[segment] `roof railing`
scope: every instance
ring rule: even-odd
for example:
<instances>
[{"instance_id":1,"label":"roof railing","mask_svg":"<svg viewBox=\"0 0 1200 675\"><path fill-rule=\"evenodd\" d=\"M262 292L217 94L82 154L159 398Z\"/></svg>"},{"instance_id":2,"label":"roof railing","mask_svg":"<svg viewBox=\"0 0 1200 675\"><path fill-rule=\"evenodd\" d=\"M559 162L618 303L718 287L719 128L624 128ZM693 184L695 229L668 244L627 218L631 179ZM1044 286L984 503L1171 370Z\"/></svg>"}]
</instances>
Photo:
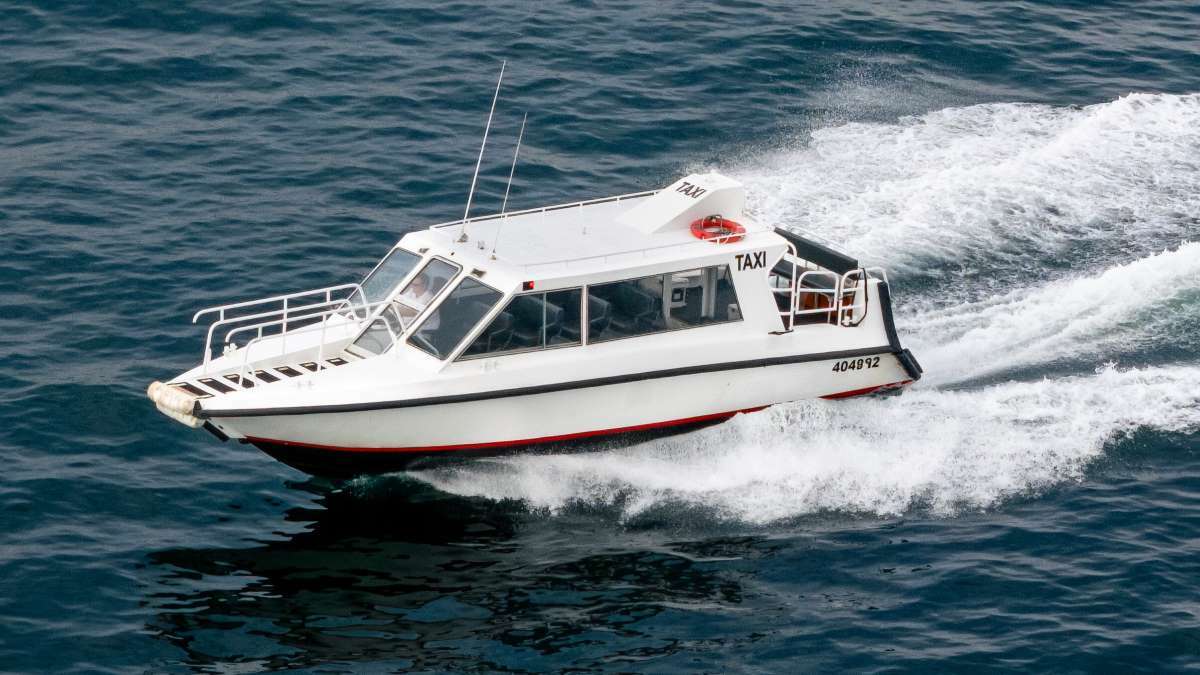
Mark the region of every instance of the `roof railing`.
<instances>
[{"instance_id":1,"label":"roof railing","mask_svg":"<svg viewBox=\"0 0 1200 675\"><path fill-rule=\"evenodd\" d=\"M486 221L525 215L537 214L566 209L639 198L648 197L657 194L660 190L643 191L615 196L534 208L504 213L499 213L445 222L429 226L429 229L435 229L477 223Z\"/></svg>"}]
</instances>

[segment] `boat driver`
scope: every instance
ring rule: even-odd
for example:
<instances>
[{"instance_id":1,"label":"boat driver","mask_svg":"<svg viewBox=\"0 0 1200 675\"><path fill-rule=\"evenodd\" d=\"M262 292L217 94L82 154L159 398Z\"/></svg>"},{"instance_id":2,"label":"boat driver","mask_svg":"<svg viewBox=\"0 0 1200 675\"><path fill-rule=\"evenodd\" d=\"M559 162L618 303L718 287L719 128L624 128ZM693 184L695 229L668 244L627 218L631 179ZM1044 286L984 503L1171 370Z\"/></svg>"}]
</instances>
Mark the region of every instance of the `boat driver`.
<instances>
[{"instance_id":1,"label":"boat driver","mask_svg":"<svg viewBox=\"0 0 1200 675\"><path fill-rule=\"evenodd\" d=\"M433 300L433 293L430 288L428 276L422 273L412 280L400 295L398 299L408 306L400 308L401 315L410 320ZM434 311L425 322L422 327L421 332L435 330L439 327L440 319L438 313Z\"/></svg>"}]
</instances>

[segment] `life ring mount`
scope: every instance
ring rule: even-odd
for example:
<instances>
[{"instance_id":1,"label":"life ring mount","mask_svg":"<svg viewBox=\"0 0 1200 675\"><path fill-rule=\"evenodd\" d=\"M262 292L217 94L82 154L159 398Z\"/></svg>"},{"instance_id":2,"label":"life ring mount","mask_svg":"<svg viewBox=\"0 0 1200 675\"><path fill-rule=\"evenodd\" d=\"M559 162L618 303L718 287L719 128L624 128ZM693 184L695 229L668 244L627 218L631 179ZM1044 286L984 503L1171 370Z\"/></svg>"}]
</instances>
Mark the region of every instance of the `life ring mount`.
<instances>
[{"instance_id":1,"label":"life ring mount","mask_svg":"<svg viewBox=\"0 0 1200 675\"><path fill-rule=\"evenodd\" d=\"M746 231L742 225L732 220L724 218L720 215L711 215L693 221L690 225L691 234L699 239L711 241L715 243L733 243L739 241L743 238Z\"/></svg>"}]
</instances>

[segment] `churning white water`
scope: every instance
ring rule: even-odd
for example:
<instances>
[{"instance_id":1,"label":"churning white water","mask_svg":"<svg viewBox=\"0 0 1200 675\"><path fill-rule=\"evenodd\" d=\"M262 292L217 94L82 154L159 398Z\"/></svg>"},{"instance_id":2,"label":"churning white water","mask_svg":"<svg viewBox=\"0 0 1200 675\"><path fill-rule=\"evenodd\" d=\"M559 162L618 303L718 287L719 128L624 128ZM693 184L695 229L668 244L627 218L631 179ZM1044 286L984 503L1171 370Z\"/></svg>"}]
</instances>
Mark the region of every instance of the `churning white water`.
<instances>
[{"instance_id":1,"label":"churning white water","mask_svg":"<svg viewBox=\"0 0 1200 675\"><path fill-rule=\"evenodd\" d=\"M1097 275L1059 280L1029 289L1018 289L979 301L925 311L903 317L902 324L910 329L905 343L920 359L929 376L921 383L926 386L966 381L985 374L1062 359L1094 359L1124 350L1152 348L1161 343L1185 339L1171 326L1181 326L1200 315L1200 243L1186 243L1179 248L1110 268Z\"/></svg>"},{"instance_id":2,"label":"churning white water","mask_svg":"<svg viewBox=\"0 0 1200 675\"><path fill-rule=\"evenodd\" d=\"M927 298L899 297L902 337L926 367L926 379L900 397L788 403L699 431L620 450L583 454L518 456L412 473L447 493L526 501L531 507L557 510L578 502L617 504L628 517L663 503L694 504L741 522L765 523L824 510L895 514L920 506L945 515L1078 479L1111 441L1138 428L1190 432L1200 427L1200 363L1138 368L1103 365L1114 353L1178 339L1200 310L1200 244L1186 241L1200 237L1200 95L1134 95L1081 109L996 103L941 110L888 125L853 123L814 132L808 141L733 172L750 187L752 201L765 221L786 223L829 237L869 261L890 267L895 277L910 273L942 278ZM1006 371L1063 359L1090 364L1083 373L1038 381L1000 381ZM971 384L986 375L993 384Z\"/></svg>"},{"instance_id":3,"label":"churning white water","mask_svg":"<svg viewBox=\"0 0 1200 675\"><path fill-rule=\"evenodd\" d=\"M1105 443L1117 434L1143 427L1179 431L1200 425L1200 366L1122 371L1105 367L1096 374L1035 382L1013 382L973 391L914 390L897 397L843 401L812 400L777 406L689 434L661 439L619 451L545 456L521 456L417 473L418 477L451 493L525 500L532 506L559 510L575 501L619 502L628 516L665 501L707 506L727 518L758 524L827 509L894 515L920 503L939 513L989 506L1003 498L1080 477L1085 466L1101 453Z\"/></svg>"},{"instance_id":4,"label":"churning white water","mask_svg":"<svg viewBox=\"0 0 1200 675\"><path fill-rule=\"evenodd\" d=\"M815 131L797 147L755 159L752 165L733 171L749 188L750 200L766 222L779 223L828 237L872 264L883 264L898 273L917 271L950 277L1012 265L1025 269L1034 255L1041 266L1060 259L1084 264L1092 246L1158 251L1195 235L1200 223L1200 95L1132 94L1112 102L1079 108L1005 103L944 109L886 124L854 123Z\"/></svg>"}]
</instances>

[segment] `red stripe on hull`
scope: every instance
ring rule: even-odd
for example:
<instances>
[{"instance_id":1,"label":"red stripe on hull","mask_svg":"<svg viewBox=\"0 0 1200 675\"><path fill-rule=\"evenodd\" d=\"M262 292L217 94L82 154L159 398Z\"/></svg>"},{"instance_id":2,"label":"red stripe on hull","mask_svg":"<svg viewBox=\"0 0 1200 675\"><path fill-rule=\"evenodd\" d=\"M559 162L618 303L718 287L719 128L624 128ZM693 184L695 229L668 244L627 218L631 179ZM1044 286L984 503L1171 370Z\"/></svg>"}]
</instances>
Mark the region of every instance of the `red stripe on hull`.
<instances>
[{"instance_id":1,"label":"red stripe on hull","mask_svg":"<svg viewBox=\"0 0 1200 675\"><path fill-rule=\"evenodd\" d=\"M830 400L841 399L868 395L879 392L892 389L900 388L911 384L914 380L905 380L903 381L881 385L827 395L820 398Z\"/></svg>"},{"instance_id":2,"label":"red stripe on hull","mask_svg":"<svg viewBox=\"0 0 1200 675\"><path fill-rule=\"evenodd\" d=\"M760 406L741 410L711 414L675 420L616 428L516 440L465 444L395 448L353 447L334 446L254 437L246 437L246 441L257 444L262 443L288 447L295 447L351 453L422 453L464 450L479 450L532 445L575 440L607 435L651 430L698 423L728 419L739 413L757 412L768 406Z\"/></svg>"}]
</instances>

